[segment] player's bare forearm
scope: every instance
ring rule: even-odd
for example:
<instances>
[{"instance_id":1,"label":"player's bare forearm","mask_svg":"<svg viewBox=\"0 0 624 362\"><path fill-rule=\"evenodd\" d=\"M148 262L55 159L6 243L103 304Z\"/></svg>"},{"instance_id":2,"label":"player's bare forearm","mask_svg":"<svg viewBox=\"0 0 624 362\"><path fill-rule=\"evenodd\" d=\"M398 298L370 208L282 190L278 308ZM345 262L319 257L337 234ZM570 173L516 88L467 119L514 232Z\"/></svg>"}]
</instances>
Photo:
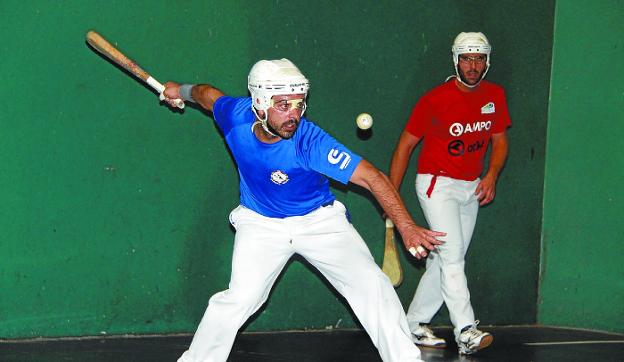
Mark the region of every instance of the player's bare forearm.
<instances>
[{"instance_id":1,"label":"player's bare forearm","mask_svg":"<svg viewBox=\"0 0 624 362\"><path fill-rule=\"evenodd\" d=\"M206 84L201 84L193 87L191 93L193 99L205 109L211 111L213 110L213 106L217 99L224 95L220 90L210 85Z\"/></svg>"},{"instance_id":2,"label":"player's bare forearm","mask_svg":"<svg viewBox=\"0 0 624 362\"><path fill-rule=\"evenodd\" d=\"M398 190L399 190L406 171L409 158L409 154L403 149L396 148L394 152L392 157L389 174L389 179L393 186Z\"/></svg>"},{"instance_id":3,"label":"player's bare forearm","mask_svg":"<svg viewBox=\"0 0 624 362\"><path fill-rule=\"evenodd\" d=\"M385 175L366 160L362 160L356 169L350 181L363 187L369 190L373 195L393 222L398 230L401 234L406 248L422 246L430 250L432 250L442 242L437 239L438 236L444 236L445 233L430 231L415 224L408 212L398 192Z\"/></svg>"},{"instance_id":4,"label":"player's bare forearm","mask_svg":"<svg viewBox=\"0 0 624 362\"><path fill-rule=\"evenodd\" d=\"M399 190L407 168L409 160L414 149L420 140L420 139L404 131L401 135L393 154L390 167L389 177L390 181L398 191Z\"/></svg>"},{"instance_id":5,"label":"player's bare forearm","mask_svg":"<svg viewBox=\"0 0 624 362\"><path fill-rule=\"evenodd\" d=\"M497 180L499 174L504 166L507 158L508 152L508 141L506 135L506 131L501 133L495 134L492 135L492 150L488 170L486 173L485 177L493 177L494 181Z\"/></svg>"},{"instance_id":6,"label":"player's bare forearm","mask_svg":"<svg viewBox=\"0 0 624 362\"><path fill-rule=\"evenodd\" d=\"M494 200L496 193L496 184L498 176L504 165L507 157L508 147L507 139L504 132L492 135L492 149L489 168L487 173L485 174L475 191L480 205L482 206L487 204Z\"/></svg>"},{"instance_id":7,"label":"player's bare forearm","mask_svg":"<svg viewBox=\"0 0 624 362\"><path fill-rule=\"evenodd\" d=\"M199 84L192 87L191 92L191 96L193 100L205 109L209 111L213 111L213 106L217 99L224 95L220 90L208 84ZM165 82L165 87L164 94L167 100L181 98L179 91L181 85L175 82Z\"/></svg>"}]
</instances>

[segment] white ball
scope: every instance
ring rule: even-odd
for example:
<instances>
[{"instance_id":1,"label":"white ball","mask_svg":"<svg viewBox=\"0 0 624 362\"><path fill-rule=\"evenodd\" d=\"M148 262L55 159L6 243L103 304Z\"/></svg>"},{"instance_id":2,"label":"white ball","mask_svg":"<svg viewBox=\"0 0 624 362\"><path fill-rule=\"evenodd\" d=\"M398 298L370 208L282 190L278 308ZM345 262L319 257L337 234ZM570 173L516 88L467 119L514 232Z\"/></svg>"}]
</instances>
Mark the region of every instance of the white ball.
<instances>
[{"instance_id":1,"label":"white ball","mask_svg":"<svg viewBox=\"0 0 624 362\"><path fill-rule=\"evenodd\" d=\"M357 116L356 121L358 128L363 129L361 130L366 130L372 127L373 121L372 117L370 114L366 113L362 113Z\"/></svg>"}]
</instances>

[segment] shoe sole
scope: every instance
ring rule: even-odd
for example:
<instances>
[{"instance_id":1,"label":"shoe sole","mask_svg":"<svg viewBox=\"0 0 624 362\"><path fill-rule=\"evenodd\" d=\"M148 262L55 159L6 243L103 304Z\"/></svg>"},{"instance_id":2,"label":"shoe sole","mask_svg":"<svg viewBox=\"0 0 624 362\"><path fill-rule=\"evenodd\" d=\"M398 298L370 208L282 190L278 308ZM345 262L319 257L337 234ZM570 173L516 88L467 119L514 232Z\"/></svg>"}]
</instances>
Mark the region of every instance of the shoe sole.
<instances>
[{"instance_id":1,"label":"shoe sole","mask_svg":"<svg viewBox=\"0 0 624 362\"><path fill-rule=\"evenodd\" d=\"M437 349L443 349L447 346L445 342L441 342L436 344L428 344L417 339L418 338L413 338L413 343L420 347L423 347Z\"/></svg>"},{"instance_id":2,"label":"shoe sole","mask_svg":"<svg viewBox=\"0 0 624 362\"><path fill-rule=\"evenodd\" d=\"M448 346L445 344L430 345L424 344L414 343L419 347L434 349L444 349Z\"/></svg>"},{"instance_id":3,"label":"shoe sole","mask_svg":"<svg viewBox=\"0 0 624 362\"><path fill-rule=\"evenodd\" d=\"M480 342L481 343L469 352L464 352L460 350L458 354L466 355L470 355L491 345L493 341L493 336L491 335L486 335L488 336L484 336Z\"/></svg>"}]
</instances>

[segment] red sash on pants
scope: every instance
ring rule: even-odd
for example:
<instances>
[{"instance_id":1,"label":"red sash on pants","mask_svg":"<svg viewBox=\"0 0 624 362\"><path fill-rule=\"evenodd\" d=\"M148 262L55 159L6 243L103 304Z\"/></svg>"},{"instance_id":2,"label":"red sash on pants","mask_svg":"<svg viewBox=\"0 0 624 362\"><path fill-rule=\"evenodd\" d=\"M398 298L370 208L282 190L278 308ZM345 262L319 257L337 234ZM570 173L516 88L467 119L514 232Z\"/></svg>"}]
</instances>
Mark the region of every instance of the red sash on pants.
<instances>
[{"instance_id":1,"label":"red sash on pants","mask_svg":"<svg viewBox=\"0 0 624 362\"><path fill-rule=\"evenodd\" d=\"M431 178L430 184L427 190L426 194L428 198L430 198L435 186L437 179L438 176L437 175L433 175L432 180Z\"/></svg>"}]
</instances>

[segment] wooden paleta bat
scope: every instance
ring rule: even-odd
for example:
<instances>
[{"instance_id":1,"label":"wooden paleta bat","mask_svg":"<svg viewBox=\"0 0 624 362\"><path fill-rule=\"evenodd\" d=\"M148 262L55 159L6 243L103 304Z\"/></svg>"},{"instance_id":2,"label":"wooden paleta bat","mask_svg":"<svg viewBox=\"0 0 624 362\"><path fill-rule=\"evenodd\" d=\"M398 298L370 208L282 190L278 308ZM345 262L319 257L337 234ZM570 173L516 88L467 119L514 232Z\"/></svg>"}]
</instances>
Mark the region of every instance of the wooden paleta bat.
<instances>
[{"instance_id":1,"label":"wooden paleta bat","mask_svg":"<svg viewBox=\"0 0 624 362\"><path fill-rule=\"evenodd\" d=\"M398 253L395 242L394 233L394 224L388 217L386 220L386 228L385 241L384 254L382 266L382 270L389 278L393 286L396 287L401 284L403 277L402 267L401 266Z\"/></svg>"},{"instance_id":2,"label":"wooden paleta bat","mask_svg":"<svg viewBox=\"0 0 624 362\"><path fill-rule=\"evenodd\" d=\"M86 40L94 49L125 69L132 74L145 82L159 93L160 99L164 100L163 92L165 88L162 84L155 79L132 60L131 60L99 34L94 31L89 31L86 35ZM180 99L174 99L175 105L179 108L184 108L184 102Z\"/></svg>"}]
</instances>

